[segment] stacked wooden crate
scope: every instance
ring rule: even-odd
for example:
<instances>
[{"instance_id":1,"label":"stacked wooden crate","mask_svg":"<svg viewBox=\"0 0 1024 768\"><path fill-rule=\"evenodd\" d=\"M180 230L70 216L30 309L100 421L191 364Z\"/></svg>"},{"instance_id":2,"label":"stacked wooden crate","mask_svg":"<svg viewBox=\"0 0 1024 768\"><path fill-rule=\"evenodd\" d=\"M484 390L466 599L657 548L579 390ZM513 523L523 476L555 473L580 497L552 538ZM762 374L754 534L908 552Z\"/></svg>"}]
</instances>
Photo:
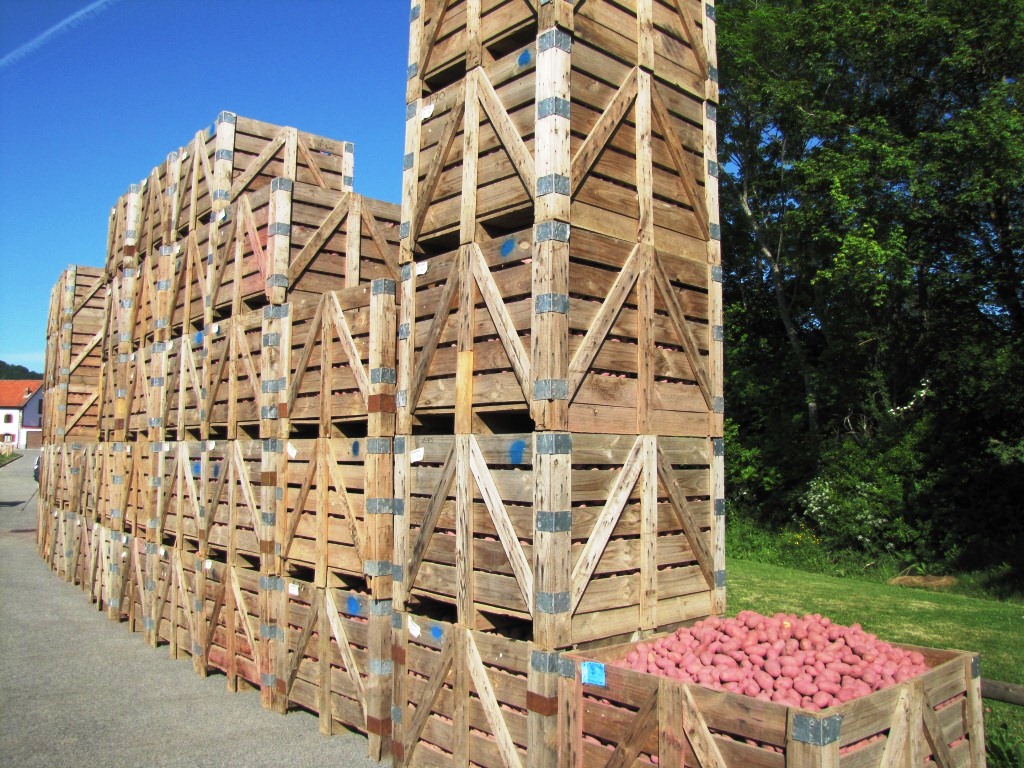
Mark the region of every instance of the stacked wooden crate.
<instances>
[{"instance_id":1,"label":"stacked wooden crate","mask_svg":"<svg viewBox=\"0 0 1024 768\"><path fill-rule=\"evenodd\" d=\"M558 765L558 678L562 651L578 644L599 644L674 626L724 610L721 276L716 175L714 6L685 0L506 2L413 0L403 205L398 369L395 527L394 756L396 765Z\"/></svg>"},{"instance_id":2,"label":"stacked wooden crate","mask_svg":"<svg viewBox=\"0 0 1024 768\"><path fill-rule=\"evenodd\" d=\"M232 684L259 687L264 705L283 710L292 702L318 711L326 733L339 722L371 733L371 753L380 755L390 731L390 615L396 307L400 207L359 196L352 191L352 146L222 112L212 129L201 132L120 198L111 213L105 270L71 270L56 290L53 313L69 304L82 320L97 300L107 300L86 343L102 376L91 385L94 431L81 442L49 445L43 483L53 497L41 522L40 549L58 572L83 584L112 618L126 619L154 645L167 642L175 655L190 654L197 672L221 669ZM57 376L76 351L53 345L47 369Z\"/></svg>"},{"instance_id":3,"label":"stacked wooden crate","mask_svg":"<svg viewBox=\"0 0 1024 768\"><path fill-rule=\"evenodd\" d=\"M102 343L105 333L107 286L101 269L71 266L63 273L53 289L47 326L44 390L43 437L45 443L60 443L76 440L96 441L99 435L100 410L97 393L102 389Z\"/></svg>"}]
</instances>

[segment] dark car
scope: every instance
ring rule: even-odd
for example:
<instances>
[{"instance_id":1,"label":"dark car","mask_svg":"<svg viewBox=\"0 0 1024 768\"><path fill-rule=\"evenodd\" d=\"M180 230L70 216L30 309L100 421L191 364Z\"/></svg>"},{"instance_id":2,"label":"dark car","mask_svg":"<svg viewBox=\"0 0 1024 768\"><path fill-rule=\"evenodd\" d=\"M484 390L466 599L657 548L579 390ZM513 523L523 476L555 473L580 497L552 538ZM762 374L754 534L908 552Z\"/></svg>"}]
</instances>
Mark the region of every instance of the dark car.
<instances>
[{"instance_id":1,"label":"dark car","mask_svg":"<svg viewBox=\"0 0 1024 768\"><path fill-rule=\"evenodd\" d=\"M39 457L36 457L34 464L33 476L35 481L37 482L39 481L40 465L40 461Z\"/></svg>"}]
</instances>

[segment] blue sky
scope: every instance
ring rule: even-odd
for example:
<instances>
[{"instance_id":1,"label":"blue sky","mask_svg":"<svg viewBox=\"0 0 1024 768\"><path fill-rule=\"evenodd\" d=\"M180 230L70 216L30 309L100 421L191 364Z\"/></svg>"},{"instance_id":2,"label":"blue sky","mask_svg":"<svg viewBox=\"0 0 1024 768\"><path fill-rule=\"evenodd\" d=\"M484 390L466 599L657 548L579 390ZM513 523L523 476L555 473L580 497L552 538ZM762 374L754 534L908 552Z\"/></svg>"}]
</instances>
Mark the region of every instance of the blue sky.
<instances>
[{"instance_id":1,"label":"blue sky","mask_svg":"<svg viewBox=\"0 0 1024 768\"><path fill-rule=\"evenodd\" d=\"M42 370L50 291L63 269L72 264L100 267L104 264L108 214L116 199L224 110L355 143L355 190L364 195L400 203L409 0L65 0L0 0L0 334L0 360Z\"/></svg>"}]
</instances>

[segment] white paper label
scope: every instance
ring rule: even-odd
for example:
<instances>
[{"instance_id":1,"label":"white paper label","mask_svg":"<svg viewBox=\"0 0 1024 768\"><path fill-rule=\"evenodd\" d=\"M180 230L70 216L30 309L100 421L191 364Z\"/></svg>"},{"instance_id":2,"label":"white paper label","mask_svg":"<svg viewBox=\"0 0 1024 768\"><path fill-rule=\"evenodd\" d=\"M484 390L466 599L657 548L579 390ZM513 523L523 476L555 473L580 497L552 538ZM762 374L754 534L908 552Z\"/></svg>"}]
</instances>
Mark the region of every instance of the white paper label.
<instances>
[{"instance_id":1,"label":"white paper label","mask_svg":"<svg viewBox=\"0 0 1024 768\"><path fill-rule=\"evenodd\" d=\"M416 264L416 275L422 275L426 273L428 269L428 264L425 262L420 262Z\"/></svg>"},{"instance_id":2,"label":"white paper label","mask_svg":"<svg viewBox=\"0 0 1024 768\"><path fill-rule=\"evenodd\" d=\"M289 583L288 587L288 591L290 595L295 596L299 595L300 590L298 585L294 583Z\"/></svg>"},{"instance_id":3,"label":"white paper label","mask_svg":"<svg viewBox=\"0 0 1024 768\"><path fill-rule=\"evenodd\" d=\"M421 635L421 629L414 619L410 618L408 624L409 622L409 632L412 637L417 638Z\"/></svg>"},{"instance_id":4,"label":"white paper label","mask_svg":"<svg viewBox=\"0 0 1024 768\"><path fill-rule=\"evenodd\" d=\"M214 323L211 328L214 335L219 334L219 324L215 323Z\"/></svg>"},{"instance_id":5,"label":"white paper label","mask_svg":"<svg viewBox=\"0 0 1024 768\"><path fill-rule=\"evenodd\" d=\"M435 107L435 103L431 103L424 106L421 113L421 119L425 120L430 118L434 111Z\"/></svg>"},{"instance_id":6,"label":"white paper label","mask_svg":"<svg viewBox=\"0 0 1024 768\"><path fill-rule=\"evenodd\" d=\"M160 556L162 557L166 557L167 550L163 547L161 547L159 551Z\"/></svg>"},{"instance_id":7,"label":"white paper label","mask_svg":"<svg viewBox=\"0 0 1024 768\"><path fill-rule=\"evenodd\" d=\"M410 452L410 459L411 463L416 463L422 460L424 456L425 449L421 447L415 449Z\"/></svg>"},{"instance_id":8,"label":"white paper label","mask_svg":"<svg viewBox=\"0 0 1024 768\"><path fill-rule=\"evenodd\" d=\"M167 343L166 348L170 352L173 348L173 340L169 340Z\"/></svg>"},{"instance_id":9,"label":"white paper label","mask_svg":"<svg viewBox=\"0 0 1024 768\"><path fill-rule=\"evenodd\" d=\"M207 442L207 450L210 451L214 450L216 445L215 441L211 441L213 440Z\"/></svg>"},{"instance_id":10,"label":"white paper label","mask_svg":"<svg viewBox=\"0 0 1024 768\"><path fill-rule=\"evenodd\" d=\"M213 566L212 560L206 560L203 566L205 570L211 570Z\"/></svg>"},{"instance_id":11,"label":"white paper label","mask_svg":"<svg viewBox=\"0 0 1024 768\"><path fill-rule=\"evenodd\" d=\"M289 442L287 445L287 452L290 459L295 459L297 455L297 449Z\"/></svg>"}]
</instances>

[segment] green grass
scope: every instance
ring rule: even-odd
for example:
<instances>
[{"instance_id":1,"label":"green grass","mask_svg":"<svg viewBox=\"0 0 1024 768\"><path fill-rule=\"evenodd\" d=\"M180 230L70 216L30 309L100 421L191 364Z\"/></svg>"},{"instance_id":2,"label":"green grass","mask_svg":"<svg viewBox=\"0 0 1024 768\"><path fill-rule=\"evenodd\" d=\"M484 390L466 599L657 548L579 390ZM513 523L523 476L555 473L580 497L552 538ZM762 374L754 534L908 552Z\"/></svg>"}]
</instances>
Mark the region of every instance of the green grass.
<instances>
[{"instance_id":1,"label":"green grass","mask_svg":"<svg viewBox=\"0 0 1024 768\"><path fill-rule=\"evenodd\" d=\"M12 453L5 455L0 455L0 467L12 462L17 459L21 457L22 454L16 453Z\"/></svg>"},{"instance_id":2,"label":"green grass","mask_svg":"<svg viewBox=\"0 0 1024 768\"><path fill-rule=\"evenodd\" d=\"M842 624L860 623L883 640L940 648L966 650L981 653L983 677L1024 685L1024 605L972 596L892 586L866 578L841 578L739 559L730 559L728 563L728 598L730 615L747 608L767 615L778 612L821 613ZM1024 708L986 701L985 721L989 744L989 763L991 767L1017 765L1013 753L1015 741L1024 745Z\"/></svg>"},{"instance_id":3,"label":"green grass","mask_svg":"<svg viewBox=\"0 0 1024 768\"><path fill-rule=\"evenodd\" d=\"M796 523L775 529L739 513L729 517L727 541L728 554L730 558L789 567L811 572L840 577L855 577L884 584L894 577L902 575L934 575L947 574L955 577L955 583L942 591L971 597L992 598L1024 604L1024 580L1007 565L997 566L974 572L951 572L933 564L909 561L895 555L878 556L863 552L835 549L805 526Z\"/></svg>"}]
</instances>

